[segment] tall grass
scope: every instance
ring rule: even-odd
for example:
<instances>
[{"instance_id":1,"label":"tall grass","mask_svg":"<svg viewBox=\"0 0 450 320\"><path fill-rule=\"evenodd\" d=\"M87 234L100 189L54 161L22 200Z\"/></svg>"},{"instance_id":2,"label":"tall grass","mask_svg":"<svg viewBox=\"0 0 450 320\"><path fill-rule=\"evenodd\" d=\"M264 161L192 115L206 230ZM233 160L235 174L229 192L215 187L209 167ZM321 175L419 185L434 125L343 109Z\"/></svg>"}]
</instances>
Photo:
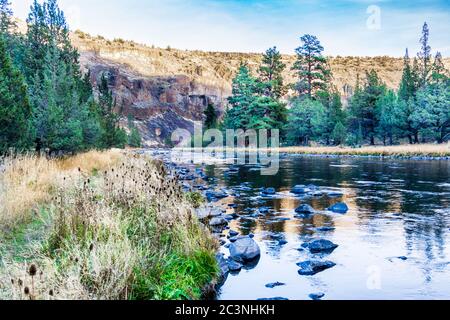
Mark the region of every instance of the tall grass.
<instances>
[{"instance_id":1,"label":"tall grass","mask_svg":"<svg viewBox=\"0 0 450 320\"><path fill-rule=\"evenodd\" d=\"M167 173L162 163L140 156L124 155L113 151L105 154L88 154L60 161L34 159L52 168L53 179L46 184L47 195L38 199L43 203L31 219L40 220L41 234L37 241L21 243L25 249L20 257L12 250L3 254L0 263L0 298L6 299L199 299L202 294L202 288L215 279L217 271L214 255L217 243L198 221L194 213L194 209L184 196L177 181ZM22 164L23 158L8 161L7 172L16 171L16 163ZM36 275L29 272L31 264L37 269ZM24 221L20 214L16 221Z\"/></svg>"}]
</instances>

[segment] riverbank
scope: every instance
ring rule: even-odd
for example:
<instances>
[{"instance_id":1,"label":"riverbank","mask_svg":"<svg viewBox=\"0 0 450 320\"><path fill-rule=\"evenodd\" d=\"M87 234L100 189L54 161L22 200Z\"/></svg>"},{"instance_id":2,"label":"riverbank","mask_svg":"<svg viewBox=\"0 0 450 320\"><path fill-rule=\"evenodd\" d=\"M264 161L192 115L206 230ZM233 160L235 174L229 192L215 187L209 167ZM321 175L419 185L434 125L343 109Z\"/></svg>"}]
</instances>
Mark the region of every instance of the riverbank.
<instances>
[{"instance_id":1,"label":"riverbank","mask_svg":"<svg viewBox=\"0 0 450 320\"><path fill-rule=\"evenodd\" d=\"M358 148L335 146L337 147L323 146L311 147L307 146L283 147L276 148L275 150L281 154L292 155L314 156L319 157L370 157L375 158L398 159L425 160L450 160L450 144L421 144L417 145L376 146L365 146ZM274 149L263 148L256 149L254 148L234 148L235 152L270 152ZM225 152L227 148L205 148L201 149L193 147L192 151L198 151L211 152L214 150L217 152Z\"/></svg>"},{"instance_id":2,"label":"riverbank","mask_svg":"<svg viewBox=\"0 0 450 320\"><path fill-rule=\"evenodd\" d=\"M203 289L216 280L218 270L215 255L218 244L207 229L196 218L192 200L184 195L177 181L168 175L162 163L145 156L134 155L118 150L104 152L91 152L60 160L49 160L32 156L22 156L4 159L0 180L0 299L30 299L34 300L57 299L138 299L200 299L204 293Z\"/></svg>"}]
</instances>

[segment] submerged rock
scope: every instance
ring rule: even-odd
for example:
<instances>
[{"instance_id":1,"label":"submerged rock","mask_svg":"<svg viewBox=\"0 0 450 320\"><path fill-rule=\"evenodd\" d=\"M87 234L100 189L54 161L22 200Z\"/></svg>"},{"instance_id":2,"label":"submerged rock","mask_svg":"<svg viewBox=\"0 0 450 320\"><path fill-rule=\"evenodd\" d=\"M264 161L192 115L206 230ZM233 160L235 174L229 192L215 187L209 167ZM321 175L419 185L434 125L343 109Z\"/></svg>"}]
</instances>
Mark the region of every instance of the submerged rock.
<instances>
[{"instance_id":1,"label":"submerged rock","mask_svg":"<svg viewBox=\"0 0 450 320\"><path fill-rule=\"evenodd\" d=\"M313 300L320 300L326 295L323 293L313 293L308 296Z\"/></svg>"},{"instance_id":2,"label":"submerged rock","mask_svg":"<svg viewBox=\"0 0 450 320\"><path fill-rule=\"evenodd\" d=\"M260 257L260 249L257 243L252 239L248 237L242 237L237 239L234 243L231 244L229 249L230 251L230 257L234 260L240 262L247 262L255 259Z\"/></svg>"},{"instance_id":3,"label":"submerged rock","mask_svg":"<svg viewBox=\"0 0 450 320\"><path fill-rule=\"evenodd\" d=\"M296 185L291 189L291 193L299 195L304 194L305 194L311 191L311 190L306 187L307 186L301 185Z\"/></svg>"},{"instance_id":4,"label":"submerged rock","mask_svg":"<svg viewBox=\"0 0 450 320\"><path fill-rule=\"evenodd\" d=\"M282 297L274 297L272 298L260 298L256 300L258 301L288 301L289 299Z\"/></svg>"},{"instance_id":5,"label":"submerged rock","mask_svg":"<svg viewBox=\"0 0 450 320\"><path fill-rule=\"evenodd\" d=\"M298 214L303 214L310 215L315 214L315 211L310 205L304 204L300 206L294 211Z\"/></svg>"},{"instance_id":6,"label":"submerged rock","mask_svg":"<svg viewBox=\"0 0 450 320\"><path fill-rule=\"evenodd\" d=\"M239 272L243 268L243 264L240 263L232 259L228 259L227 264L228 262L228 265L229 271L234 272Z\"/></svg>"},{"instance_id":7,"label":"submerged rock","mask_svg":"<svg viewBox=\"0 0 450 320\"><path fill-rule=\"evenodd\" d=\"M235 237L239 235L239 232L232 230L229 231L229 236L230 238Z\"/></svg>"},{"instance_id":8,"label":"submerged rock","mask_svg":"<svg viewBox=\"0 0 450 320\"><path fill-rule=\"evenodd\" d=\"M276 283L270 283L265 285L265 287L273 289L274 288L280 286L284 286L287 284L279 282L274 282Z\"/></svg>"},{"instance_id":9,"label":"submerged rock","mask_svg":"<svg viewBox=\"0 0 450 320\"><path fill-rule=\"evenodd\" d=\"M331 253L339 246L328 240L319 239L321 240L316 240L309 243L306 243L302 245L302 247L309 249L311 253Z\"/></svg>"},{"instance_id":10,"label":"submerged rock","mask_svg":"<svg viewBox=\"0 0 450 320\"><path fill-rule=\"evenodd\" d=\"M341 202L342 203L337 203L327 209L332 212L341 214L345 214L347 213L349 209L347 205L346 204Z\"/></svg>"},{"instance_id":11,"label":"submerged rock","mask_svg":"<svg viewBox=\"0 0 450 320\"><path fill-rule=\"evenodd\" d=\"M336 266L336 264L330 261L326 261L310 260L311 261L306 261L296 264L301 268L298 272L300 275L311 276Z\"/></svg>"},{"instance_id":12,"label":"submerged rock","mask_svg":"<svg viewBox=\"0 0 450 320\"><path fill-rule=\"evenodd\" d=\"M262 194L267 195L275 195L276 193L276 192L275 188L267 188L263 190L262 193Z\"/></svg>"}]
</instances>

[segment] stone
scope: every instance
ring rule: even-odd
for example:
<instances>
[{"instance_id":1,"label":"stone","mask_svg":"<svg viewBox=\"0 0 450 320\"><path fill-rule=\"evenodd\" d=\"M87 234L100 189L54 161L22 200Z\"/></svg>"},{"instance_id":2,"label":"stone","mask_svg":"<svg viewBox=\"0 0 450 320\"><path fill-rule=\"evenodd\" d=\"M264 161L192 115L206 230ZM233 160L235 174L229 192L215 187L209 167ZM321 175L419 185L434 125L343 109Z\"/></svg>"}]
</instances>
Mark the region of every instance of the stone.
<instances>
[{"instance_id":1,"label":"stone","mask_svg":"<svg viewBox=\"0 0 450 320\"><path fill-rule=\"evenodd\" d=\"M263 190L262 193L266 195L275 195L276 193L276 192L275 188L267 188Z\"/></svg>"},{"instance_id":2,"label":"stone","mask_svg":"<svg viewBox=\"0 0 450 320\"><path fill-rule=\"evenodd\" d=\"M294 211L299 214L303 214L310 215L315 214L315 211L310 205L304 204L300 206Z\"/></svg>"},{"instance_id":3,"label":"stone","mask_svg":"<svg viewBox=\"0 0 450 320\"><path fill-rule=\"evenodd\" d=\"M224 283L226 280L228 276L229 272L228 262L227 261L222 253L218 253L217 255L216 253L216 260L219 267L220 274L219 275L219 283Z\"/></svg>"},{"instance_id":4,"label":"stone","mask_svg":"<svg viewBox=\"0 0 450 320\"><path fill-rule=\"evenodd\" d=\"M311 276L326 270L334 267L336 264L330 261L329 261L308 260L310 261L305 261L297 264L300 268L301 269L297 272L301 275L307 276Z\"/></svg>"},{"instance_id":5,"label":"stone","mask_svg":"<svg viewBox=\"0 0 450 320\"><path fill-rule=\"evenodd\" d=\"M243 264L240 263L232 259L228 259L227 264L228 262L228 265L229 271L234 272L239 272L243 268Z\"/></svg>"},{"instance_id":6,"label":"stone","mask_svg":"<svg viewBox=\"0 0 450 320\"><path fill-rule=\"evenodd\" d=\"M231 244L229 249L230 251L230 257L234 260L240 262L245 262L253 260L259 257L261 253L258 244L252 239L248 237L242 237L237 239L234 243Z\"/></svg>"},{"instance_id":7,"label":"stone","mask_svg":"<svg viewBox=\"0 0 450 320\"><path fill-rule=\"evenodd\" d=\"M325 295L324 293L313 293L308 296L313 300L318 301L316 300L321 300Z\"/></svg>"},{"instance_id":8,"label":"stone","mask_svg":"<svg viewBox=\"0 0 450 320\"><path fill-rule=\"evenodd\" d=\"M228 221L222 217L216 217L212 219L209 224L213 227L226 226L228 223Z\"/></svg>"},{"instance_id":9,"label":"stone","mask_svg":"<svg viewBox=\"0 0 450 320\"><path fill-rule=\"evenodd\" d=\"M347 205L346 204L341 202L342 203L337 203L327 209L332 212L341 214L345 214L347 213L349 209Z\"/></svg>"},{"instance_id":10,"label":"stone","mask_svg":"<svg viewBox=\"0 0 450 320\"><path fill-rule=\"evenodd\" d=\"M265 287L273 289L274 288L280 286L284 286L287 284L279 282L274 282L276 283L270 283L265 285Z\"/></svg>"},{"instance_id":11,"label":"stone","mask_svg":"<svg viewBox=\"0 0 450 320\"><path fill-rule=\"evenodd\" d=\"M239 235L239 232L232 230L229 231L229 235L230 239L232 237L234 237Z\"/></svg>"},{"instance_id":12,"label":"stone","mask_svg":"<svg viewBox=\"0 0 450 320\"><path fill-rule=\"evenodd\" d=\"M303 185L296 185L291 189L291 193L299 195L301 194L305 194L311 191L305 186Z\"/></svg>"},{"instance_id":13,"label":"stone","mask_svg":"<svg viewBox=\"0 0 450 320\"><path fill-rule=\"evenodd\" d=\"M202 207L196 210L196 214L199 219L202 220L212 217L217 217L222 215L222 211L219 208L211 206L206 206L208 207Z\"/></svg>"},{"instance_id":14,"label":"stone","mask_svg":"<svg viewBox=\"0 0 450 320\"><path fill-rule=\"evenodd\" d=\"M321 240L316 240L305 244L301 246L308 249L309 249L310 252L314 254L317 253L331 253L339 246L328 240L319 239Z\"/></svg>"},{"instance_id":15,"label":"stone","mask_svg":"<svg viewBox=\"0 0 450 320\"><path fill-rule=\"evenodd\" d=\"M258 301L288 301L289 299L282 297L274 297L272 298L260 298L256 300Z\"/></svg>"}]
</instances>

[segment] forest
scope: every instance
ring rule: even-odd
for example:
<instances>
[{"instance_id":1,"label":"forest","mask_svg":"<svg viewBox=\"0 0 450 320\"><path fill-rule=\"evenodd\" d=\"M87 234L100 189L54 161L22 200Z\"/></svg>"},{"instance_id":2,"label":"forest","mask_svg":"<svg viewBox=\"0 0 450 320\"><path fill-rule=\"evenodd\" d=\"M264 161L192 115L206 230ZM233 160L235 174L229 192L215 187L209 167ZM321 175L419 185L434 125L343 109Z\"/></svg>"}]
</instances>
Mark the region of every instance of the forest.
<instances>
[{"instance_id":1,"label":"forest","mask_svg":"<svg viewBox=\"0 0 450 320\"><path fill-rule=\"evenodd\" d=\"M310 35L301 36L301 46L296 49L297 59L291 71L296 73L298 81L293 85L285 85L281 74L285 69L280 52L274 46L265 52L257 75L252 75L248 66L243 62L233 82L233 95L228 99L229 105L220 127L226 129L277 129L282 132L283 144L288 146L317 144L330 146L345 145L357 147L366 144L374 145L378 144L391 145L403 143L415 144L436 142L441 144L450 138L450 83L448 70L444 67L441 52L433 55L429 40L430 30L425 22L420 40L421 50L416 57L411 58L407 49L405 54L403 74L400 86L397 90L389 90L375 70L367 70L363 76L355 75L355 90L347 106L344 106L339 92L332 84L333 75L323 53L324 49L317 37ZM210 105L206 114L207 126L216 121Z\"/></svg>"}]
</instances>

